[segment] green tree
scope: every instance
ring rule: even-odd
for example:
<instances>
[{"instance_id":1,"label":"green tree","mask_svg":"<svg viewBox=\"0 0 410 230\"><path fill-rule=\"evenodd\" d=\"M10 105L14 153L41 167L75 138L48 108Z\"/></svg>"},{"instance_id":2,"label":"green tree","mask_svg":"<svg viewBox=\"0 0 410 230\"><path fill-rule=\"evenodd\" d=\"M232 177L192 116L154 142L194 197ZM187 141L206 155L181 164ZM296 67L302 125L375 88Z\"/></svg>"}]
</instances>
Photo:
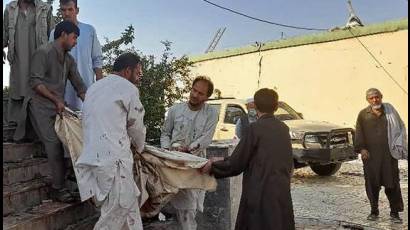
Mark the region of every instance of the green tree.
<instances>
[{"instance_id":1,"label":"green tree","mask_svg":"<svg viewBox=\"0 0 410 230\"><path fill-rule=\"evenodd\" d=\"M167 41L160 42L164 45L164 51L157 61L153 55L144 55L138 51L133 46L129 46L134 39L134 29L131 24L125 30L119 39L113 40L105 39L106 43L102 47L105 65L102 67L105 73L111 72L114 61L119 55L125 52L129 52L136 53L141 59L143 67L143 77L141 83L138 87L140 91L140 97L145 109L145 115L144 122L147 128L147 142L153 144L159 144L159 139L161 131L161 127L164 121L164 115L167 109L176 102L183 100L189 91L190 85L192 81L190 77L190 68L192 64L186 56L179 58L173 57L171 51L171 42Z\"/></svg>"},{"instance_id":2,"label":"green tree","mask_svg":"<svg viewBox=\"0 0 410 230\"><path fill-rule=\"evenodd\" d=\"M129 25L121 35L122 36L118 39L110 41L108 38L105 38L105 44L102 46L103 58L105 64L103 67L103 71L107 73L111 72L113 64L115 60L118 56L124 52L128 51L129 52L137 53L137 52L134 47L127 47L127 45L130 45L134 39L134 29L132 25Z\"/></svg>"},{"instance_id":3,"label":"green tree","mask_svg":"<svg viewBox=\"0 0 410 230\"><path fill-rule=\"evenodd\" d=\"M8 98L9 94L9 87L8 86L4 86L3 89L3 98Z\"/></svg>"},{"instance_id":4,"label":"green tree","mask_svg":"<svg viewBox=\"0 0 410 230\"><path fill-rule=\"evenodd\" d=\"M53 15L55 23L56 24L57 24L62 21L63 21L62 15L60 10L58 8L57 11L56 15ZM47 3L51 5L52 6L54 2L54 0L47 0Z\"/></svg>"},{"instance_id":5,"label":"green tree","mask_svg":"<svg viewBox=\"0 0 410 230\"><path fill-rule=\"evenodd\" d=\"M119 55L125 52L130 52L138 54L142 60L144 75L141 83L138 87L140 91L140 97L145 109L145 114L144 122L147 128L147 142L154 144L158 144L162 125L164 121L164 115L167 109L176 102L185 99L184 97L189 91L189 87L191 83L190 72L190 68L192 64L186 56L179 58L173 57L171 51L171 42L167 41L160 42L164 45L164 51L158 61L153 55L144 55L135 48L132 44L134 37L134 28L131 24L122 33L120 38L113 40L105 39L105 43L102 47L104 64L103 69L104 74L111 72L114 61ZM54 16L56 23L62 21L61 13L58 9L56 16ZM55 0L47 0L48 3L52 5Z\"/></svg>"}]
</instances>

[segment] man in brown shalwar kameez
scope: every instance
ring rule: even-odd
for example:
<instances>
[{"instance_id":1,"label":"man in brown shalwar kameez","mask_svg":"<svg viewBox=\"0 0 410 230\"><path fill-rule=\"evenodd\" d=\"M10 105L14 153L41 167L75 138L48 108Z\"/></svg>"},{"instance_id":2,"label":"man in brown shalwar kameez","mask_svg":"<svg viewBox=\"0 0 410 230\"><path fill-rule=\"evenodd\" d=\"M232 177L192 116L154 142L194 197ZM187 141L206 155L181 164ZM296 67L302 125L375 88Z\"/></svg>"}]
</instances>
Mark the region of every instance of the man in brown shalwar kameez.
<instances>
[{"instance_id":1,"label":"man in brown shalwar kameez","mask_svg":"<svg viewBox=\"0 0 410 230\"><path fill-rule=\"evenodd\" d=\"M390 113L385 112L391 105L387 103L382 103L382 95L379 90L373 88L366 91L366 96L369 106L359 112L356 124L355 146L356 152L360 153L364 166L365 187L367 196L370 202L371 212L367 219L373 221L377 219L379 215L378 203L381 186L385 186L385 192L390 204L390 214L391 218L394 223L403 223L398 213L403 211L403 203L399 180L398 160L391 154L393 152L389 146L389 130L388 117Z\"/></svg>"},{"instance_id":2,"label":"man in brown shalwar kameez","mask_svg":"<svg viewBox=\"0 0 410 230\"><path fill-rule=\"evenodd\" d=\"M258 120L250 124L247 135L241 138L239 143L230 157L222 158L212 158L202 170L202 172L209 172L217 178L222 178L236 176L243 172L242 192L241 199L235 226L235 230L288 230L295 229L294 217L290 186L291 172L293 163L291 141L289 134L289 128L282 122L275 118L273 114L276 110L278 106L278 95L274 90L265 88L257 91L254 96L254 101L257 112Z\"/></svg>"},{"instance_id":3,"label":"man in brown shalwar kameez","mask_svg":"<svg viewBox=\"0 0 410 230\"><path fill-rule=\"evenodd\" d=\"M64 111L65 107L64 100L64 91L67 79L72 83L79 97L84 100L86 88L78 72L76 63L73 58L68 52L76 43L77 38L80 34L77 26L71 22L67 21L63 21L57 25L54 34L55 41L42 46L34 53L31 65L29 84L31 88L23 105L22 114L24 116L28 115L35 131L43 145L48 158L52 176L51 196L55 201L66 202L73 201L73 196L64 188L65 176L64 157L63 146L56 133L54 127L56 116ZM21 135L24 131L24 126L19 126L16 131L16 135Z\"/></svg>"},{"instance_id":4,"label":"man in brown shalwar kameez","mask_svg":"<svg viewBox=\"0 0 410 230\"><path fill-rule=\"evenodd\" d=\"M3 20L3 48L8 47L8 51L7 58L10 64L10 85L8 109L8 113L7 118L9 125L17 125L19 114L22 108L24 99L27 95L29 89L28 84L30 65L34 51L42 45L48 43L48 36L50 32L54 27L54 22L51 5L45 3L40 0L19 0L10 2L5 8ZM5 53L3 49L3 59L5 59Z\"/></svg>"}]
</instances>

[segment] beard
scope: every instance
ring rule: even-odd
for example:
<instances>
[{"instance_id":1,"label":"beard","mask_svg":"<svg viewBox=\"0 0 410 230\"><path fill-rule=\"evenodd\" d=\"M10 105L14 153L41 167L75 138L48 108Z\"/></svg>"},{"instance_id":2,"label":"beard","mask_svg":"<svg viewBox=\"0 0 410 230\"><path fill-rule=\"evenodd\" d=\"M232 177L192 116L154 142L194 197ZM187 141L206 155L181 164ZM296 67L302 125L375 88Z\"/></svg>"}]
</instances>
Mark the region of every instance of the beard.
<instances>
[{"instance_id":1,"label":"beard","mask_svg":"<svg viewBox=\"0 0 410 230\"><path fill-rule=\"evenodd\" d=\"M132 79L132 83L136 86L137 86L137 87L141 85L141 83L142 77L140 76L137 77ZM131 76L135 76L136 74L136 70L133 69L131 73Z\"/></svg>"},{"instance_id":2,"label":"beard","mask_svg":"<svg viewBox=\"0 0 410 230\"><path fill-rule=\"evenodd\" d=\"M380 104L376 105L372 105L372 107L371 105L372 109L380 109L382 105Z\"/></svg>"},{"instance_id":3,"label":"beard","mask_svg":"<svg viewBox=\"0 0 410 230\"><path fill-rule=\"evenodd\" d=\"M72 51L70 50L74 47L72 46L66 45L68 46L64 47L64 51L67 52Z\"/></svg>"},{"instance_id":4,"label":"beard","mask_svg":"<svg viewBox=\"0 0 410 230\"><path fill-rule=\"evenodd\" d=\"M198 102L196 103L191 100L189 100L189 104L192 106L194 106L194 107L199 105L201 103Z\"/></svg>"}]
</instances>

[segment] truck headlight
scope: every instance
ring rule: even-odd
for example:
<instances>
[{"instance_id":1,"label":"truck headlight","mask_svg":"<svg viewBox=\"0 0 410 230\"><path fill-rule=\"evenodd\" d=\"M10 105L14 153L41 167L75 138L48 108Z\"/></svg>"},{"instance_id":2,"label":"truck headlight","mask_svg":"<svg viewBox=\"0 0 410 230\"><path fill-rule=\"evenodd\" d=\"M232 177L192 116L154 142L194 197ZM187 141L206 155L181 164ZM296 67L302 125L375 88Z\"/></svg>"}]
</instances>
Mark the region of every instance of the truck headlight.
<instances>
[{"instance_id":1,"label":"truck headlight","mask_svg":"<svg viewBox=\"0 0 410 230\"><path fill-rule=\"evenodd\" d=\"M290 136L292 140L301 140L303 138L304 132L296 131L289 131Z\"/></svg>"},{"instance_id":2,"label":"truck headlight","mask_svg":"<svg viewBox=\"0 0 410 230\"><path fill-rule=\"evenodd\" d=\"M306 148L311 149L318 149L322 148L322 144L321 144L318 136L314 135L306 135L304 139L304 143Z\"/></svg>"},{"instance_id":3,"label":"truck headlight","mask_svg":"<svg viewBox=\"0 0 410 230\"><path fill-rule=\"evenodd\" d=\"M306 135L305 140L305 144L306 142L309 143L319 143L318 137L314 135Z\"/></svg>"}]
</instances>

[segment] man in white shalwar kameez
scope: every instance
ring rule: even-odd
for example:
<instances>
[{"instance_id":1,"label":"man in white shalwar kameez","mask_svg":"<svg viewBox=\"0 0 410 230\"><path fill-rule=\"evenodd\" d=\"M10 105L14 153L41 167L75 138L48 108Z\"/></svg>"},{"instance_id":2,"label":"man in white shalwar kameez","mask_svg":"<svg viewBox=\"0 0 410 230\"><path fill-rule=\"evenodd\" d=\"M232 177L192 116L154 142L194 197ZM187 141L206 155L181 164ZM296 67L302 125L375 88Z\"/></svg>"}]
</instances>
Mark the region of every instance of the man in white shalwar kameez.
<instances>
[{"instance_id":1,"label":"man in white shalwar kameez","mask_svg":"<svg viewBox=\"0 0 410 230\"><path fill-rule=\"evenodd\" d=\"M172 106L169 110L164 124L162 128L161 139L161 148L176 150L193 154L205 158L206 156L206 149L212 141L218 119L218 114L215 108L204 102L213 94L213 84L208 77L199 76L194 80L190 94L189 101ZM170 202L172 206L176 209L178 221L183 230L197 230L197 224L195 219L197 211L203 211L203 204L205 195L205 191L197 189L181 189L175 197Z\"/></svg>"},{"instance_id":2,"label":"man in white shalwar kameez","mask_svg":"<svg viewBox=\"0 0 410 230\"><path fill-rule=\"evenodd\" d=\"M144 109L139 99L139 91L135 85L140 79L142 75L142 68L139 57L130 53L125 53L117 58L113 67L113 73L91 85L85 97L82 119L84 142L83 152L75 164L75 170L77 170L78 180L82 200L93 198L98 203L102 202L101 216L93 229L121 230L119 229L142 230L142 223L139 211L138 197L140 192L133 178L133 155L130 148L132 143L139 154L143 151L146 132L143 122Z\"/></svg>"}]
</instances>

